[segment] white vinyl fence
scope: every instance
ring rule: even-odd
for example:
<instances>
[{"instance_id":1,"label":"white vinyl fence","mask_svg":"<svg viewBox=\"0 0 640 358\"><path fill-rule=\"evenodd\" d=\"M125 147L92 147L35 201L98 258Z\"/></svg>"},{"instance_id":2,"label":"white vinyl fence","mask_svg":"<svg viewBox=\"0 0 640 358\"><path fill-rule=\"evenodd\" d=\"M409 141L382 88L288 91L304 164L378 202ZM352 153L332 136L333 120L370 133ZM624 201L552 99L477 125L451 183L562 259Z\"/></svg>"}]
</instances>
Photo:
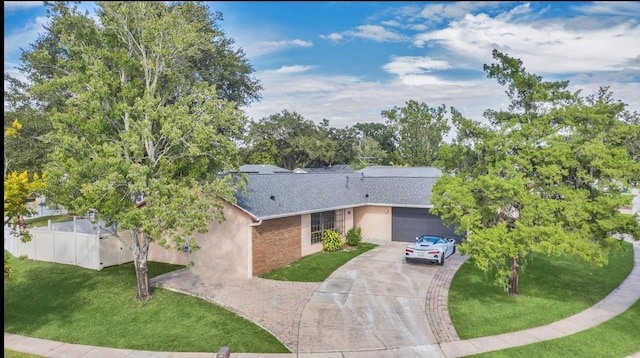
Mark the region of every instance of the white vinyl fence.
<instances>
[{"instance_id":1,"label":"white vinyl fence","mask_svg":"<svg viewBox=\"0 0 640 358\"><path fill-rule=\"evenodd\" d=\"M105 233L85 233L73 231L59 231L52 227L31 229L32 240L24 243L17 237L11 234L10 229L5 225L4 232L4 248L16 257L25 256L30 259L41 261L69 264L91 269L100 270L105 267L117 265L133 261L133 256L131 250L131 239L126 234L123 243L119 237Z\"/></svg>"}]
</instances>

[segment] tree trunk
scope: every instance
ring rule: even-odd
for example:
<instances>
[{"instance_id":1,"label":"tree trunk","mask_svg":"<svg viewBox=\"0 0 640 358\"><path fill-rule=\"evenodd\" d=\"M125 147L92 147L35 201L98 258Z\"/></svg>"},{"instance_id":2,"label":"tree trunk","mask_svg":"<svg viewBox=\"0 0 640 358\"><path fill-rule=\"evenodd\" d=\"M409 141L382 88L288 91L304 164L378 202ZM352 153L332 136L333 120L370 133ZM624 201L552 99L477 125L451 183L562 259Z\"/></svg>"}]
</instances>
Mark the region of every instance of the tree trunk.
<instances>
[{"instance_id":1,"label":"tree trunk","mask_svg":"<svg viewBox=\"0 0 640 358\"><path fill-rule=\"evenodd\" d=\"M150 300L152 297L148 275L147 259L148 255L149 242L143 231L139 229L134 232L132 231L133 252L137 283L137 291L136 300L141 301Z\"/></svg>"},{"instance_id":2,"label":"tree trunk","mask_svg":"<svg viewBox=\"0 0 640 358\"><path fill-rule=\"evenodd\" d=\"M519 258L515 257L511 259L511 266L510 270L511 272L508 281L508 288L507 286L508 294L511 296L519 295L519 287L518 280L519 268L518 259Z\"/></svg>"}]
</instances>

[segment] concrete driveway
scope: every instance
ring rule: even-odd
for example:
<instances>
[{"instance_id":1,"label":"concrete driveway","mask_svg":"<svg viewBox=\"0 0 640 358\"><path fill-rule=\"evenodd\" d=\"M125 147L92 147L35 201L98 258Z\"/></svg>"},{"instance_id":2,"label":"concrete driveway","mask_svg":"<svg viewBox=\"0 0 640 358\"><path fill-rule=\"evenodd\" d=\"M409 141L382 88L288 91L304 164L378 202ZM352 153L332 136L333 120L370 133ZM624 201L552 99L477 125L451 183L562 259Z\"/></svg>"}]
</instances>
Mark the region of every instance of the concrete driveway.
<instances>
[{"instance_id":1,"label":"concrete driveway","mask_svg":"<svg viewBox=\"0 0 640 358\"><path fill-rule=\"evenodd\" d=\"M436 273L442 267L436 265L414 264L407 264L404 259L404 249L406 243L392 242L385 243L353 259L337 270L321 284L303 309L300 319L298 341L298 353L309 353L359 351L366 355L365 351L387 351L402 348L409 348L414 351L416 357L439 356L433 344L437 343L433 334L425 313L427 290ZM420 352L420 347L427 351Z\"/></svg>"},{"instance_id":2,"label":"concrete driveway","mask_svg":"<svg viewBox=\"0 0 640 358\"><path fill-rule=\"evenodd\" d=\"M231 281L222 279L219 275L199 273L195 270L178 270L152 279L151 285L193 295L219 304L264 327L281 340L295 354L335 352L340 357L350 351L349 357L369 357L375 352L376 357L441 357L425 311L427 290L437 272L455 267L454 262L446 262L444 267L422 264L407 264L404 259L404 242L376 242L379 246L354 258L338 269L322 283L283 282L254 277L250 279ZM446 288L434 292L436 296L429 301L446 303Z\"/></svg>"}]
</instances>

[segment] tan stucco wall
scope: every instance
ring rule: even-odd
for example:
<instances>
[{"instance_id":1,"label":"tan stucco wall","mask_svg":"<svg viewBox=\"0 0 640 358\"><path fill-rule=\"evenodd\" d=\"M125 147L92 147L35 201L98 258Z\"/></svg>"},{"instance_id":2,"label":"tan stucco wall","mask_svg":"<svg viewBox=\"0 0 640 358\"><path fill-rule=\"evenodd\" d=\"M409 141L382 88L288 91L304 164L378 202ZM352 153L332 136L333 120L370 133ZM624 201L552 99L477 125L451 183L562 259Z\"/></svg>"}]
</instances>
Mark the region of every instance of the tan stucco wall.
<instances>
[{"instance_id":1,"label":"tan stucco wall","mask_svg":"<svg viewBox=\"0 0 640 358\"><path fill-rule=\"evenodd\" d=\"M301 256L303 257L314 253L321 252L323 249L322 244L320 243L311 244L311 214L305 214L301 216Z\"/></svg>"},{"instance_id":2,"label":"tan stucco wall","mask_svg":"<svg viewBox=\"0 0 640 358\"><path fill-rule=\"evenodd\" d=\"M344 210L345 218L345 236L349 229L351 229L354 225L354 210L353 208L349 208Z\"/></svg>"},{"instance_id":3,"label":"tan stucco wall","mask_svg":"<svg viewBox=\"0 0 640 358\"><path fill-rule=\"evenodd\" d=\"M253 222L244 212L225 202L223 210L226 219L221 224L214 220L207 225L208 232L195 235L201 249L189 254L166 250L154 244L150 249L149 260L163 262L185 264L190 260L193 264L192 271L200 275L213 278L217 275L222 275L226 277L243 278L250 278L252 274L250 244L250 237L251 229L248 225Z\"/></svg>"},{"instance_id":4,"label":"tan stucco wall","mask_svg":"<svg viewBox=\"0 0 640 358\"><path fill-rule=\"evenodd\" d=\"M353 217L353 225L361 226L363 238L386 241L391 241L392 235L392 220L391 207L385 206L367 206L354 208Z\"/></svg>"},{"instance_id":5,"label":"tan stucco wall","mask_svg":"<svg viewBox=\"0 0 640 358\"><path fill-rule=\"evenodd\" d=\"M181 265L187 265L190 260L189 254L171 249L166 249L152 242L149 248L148 261L151 261L167 263Z\"/></svg>"}]
</instances>

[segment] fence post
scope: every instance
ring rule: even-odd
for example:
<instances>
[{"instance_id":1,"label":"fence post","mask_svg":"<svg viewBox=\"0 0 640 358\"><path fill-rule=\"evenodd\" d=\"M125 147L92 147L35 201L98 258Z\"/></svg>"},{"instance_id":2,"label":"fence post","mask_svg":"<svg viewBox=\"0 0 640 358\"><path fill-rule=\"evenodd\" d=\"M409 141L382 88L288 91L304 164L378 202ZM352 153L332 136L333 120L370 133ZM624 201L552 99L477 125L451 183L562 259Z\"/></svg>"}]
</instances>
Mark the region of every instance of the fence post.
<instances>
[{"instance_id":1,"label":"fence post","mask_svg":"<svg viewBox=\"0 0 640 358\"><path fill-rule=\"evenodd\" d=\"M78 234L75 230L75 227L74 229L74 265L78 266L78 254L77 249L78 251L77 238Z\"/></svg>"},{"instance_id":2,"label":"fence post","mask_svg":"<svg viewBox=\"0 0 640 358\"><path fill-rule=\"evenodd\" d=\"M56 234L55 236L56 231L55 228L54 228L52 236L53 254L53 262L57 262L56 253Z\"/></svg>"}]
</instances>

